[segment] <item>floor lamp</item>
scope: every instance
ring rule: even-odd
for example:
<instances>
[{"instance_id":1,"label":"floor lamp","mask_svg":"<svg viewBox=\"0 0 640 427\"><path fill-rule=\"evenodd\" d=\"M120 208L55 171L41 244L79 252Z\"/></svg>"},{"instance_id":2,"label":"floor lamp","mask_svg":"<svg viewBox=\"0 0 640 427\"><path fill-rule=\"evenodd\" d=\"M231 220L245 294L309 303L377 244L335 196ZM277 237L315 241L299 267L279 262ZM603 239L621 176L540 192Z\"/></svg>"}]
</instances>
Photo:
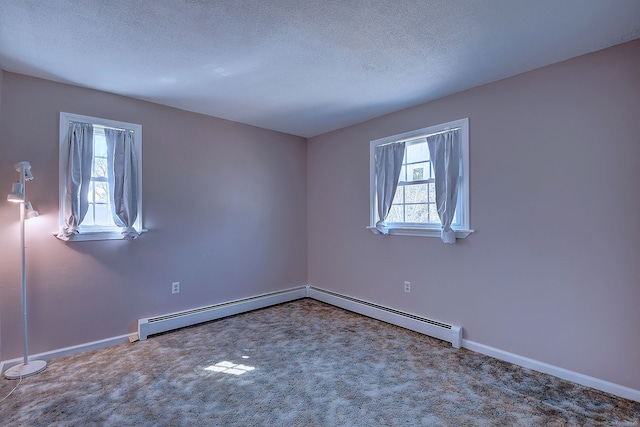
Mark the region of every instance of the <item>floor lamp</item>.
<instances>
[{"instance_id":1,"label":"floor lamp","mask_svg":"<svg viewBox=\"0 0 640 427\"><path fill-rule=\"evenodd\" d=\"M26 253L25 230L25 220L31 218L38 216L39 214L26 199L25 194L25 182L33 179L29 162L24 161L15 164L15 168L20 174L20 178L18 182L13 184L12 191L7 197L8 201L20 204L20 232L21 236L22 270L22 302L23 324L24 354L23 363L12 367L5 372L5 378L10 379L18 379L34 375L43 371L46 367L46 361L36 360L29 361L28 352L27 309L26 278Z\"/></svg>"}]
</instances>

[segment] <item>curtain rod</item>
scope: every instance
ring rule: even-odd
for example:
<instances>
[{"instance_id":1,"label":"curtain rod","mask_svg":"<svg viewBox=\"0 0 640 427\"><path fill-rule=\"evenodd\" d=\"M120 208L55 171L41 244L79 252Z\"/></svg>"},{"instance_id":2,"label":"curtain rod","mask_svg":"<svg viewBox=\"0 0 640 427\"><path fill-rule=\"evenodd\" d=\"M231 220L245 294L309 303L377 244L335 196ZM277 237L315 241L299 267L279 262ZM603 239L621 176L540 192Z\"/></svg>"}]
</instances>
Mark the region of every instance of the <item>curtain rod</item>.
<instances>
[{"instance_id":1,"label":"curtain rod","mask_svg":"<svg viewBox=\"0 0 640 427\"><path fill-rule=\"evenodd\" d=\"M115 130L125 131L134 133L134 131L130 129L121 128L110 126L105 126L107 125L89 123L85 122L69 121L69 123L78 124L89 124L93 126L93 127L114 129Z\"/></svg>"},{"instance_id":2,"label":"curtain rod","mask_svg":"<svg viewBox=\"0 0 640 427\"><path fill-rule=\"evenodd\" d=\"M444 130L415 137L393 141L387 143L376 145L376 147L384 146L392 144L407 142L421 139L425 139L429 137L454 131L463 129L460 127L455 127L457 128L446 129Z\"/></svg>"}]
</instances>

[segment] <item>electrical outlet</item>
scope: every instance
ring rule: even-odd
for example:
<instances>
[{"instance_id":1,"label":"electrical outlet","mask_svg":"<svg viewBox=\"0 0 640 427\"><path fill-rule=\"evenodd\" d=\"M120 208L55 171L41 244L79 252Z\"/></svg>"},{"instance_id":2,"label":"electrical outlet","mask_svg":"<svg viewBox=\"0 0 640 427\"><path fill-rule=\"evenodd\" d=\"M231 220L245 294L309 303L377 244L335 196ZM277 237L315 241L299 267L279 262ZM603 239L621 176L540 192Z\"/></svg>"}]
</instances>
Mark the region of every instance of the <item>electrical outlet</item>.
<instances>
[{"instance_id":1,"label":"electrical outlet","mask_svg":"<svg viewBox=\"0 0 640 427\"><path fill-rule=\"evenodd\" d=\"M173 282L172 284L171 291L172 289L172 294L176 294L180 292L180 282Z\"/></svg>"},{"instance_id":2,"label":"electrical outlet","mask_svg":"<svg viewBox=\"0 0 640 427\"><path fill-rule=\"evenodd\" d=\"M411 290L411 282L407 281L405 281L404 284L404 288L405 292L409 293Z\"/></svg>"}]
</instances>

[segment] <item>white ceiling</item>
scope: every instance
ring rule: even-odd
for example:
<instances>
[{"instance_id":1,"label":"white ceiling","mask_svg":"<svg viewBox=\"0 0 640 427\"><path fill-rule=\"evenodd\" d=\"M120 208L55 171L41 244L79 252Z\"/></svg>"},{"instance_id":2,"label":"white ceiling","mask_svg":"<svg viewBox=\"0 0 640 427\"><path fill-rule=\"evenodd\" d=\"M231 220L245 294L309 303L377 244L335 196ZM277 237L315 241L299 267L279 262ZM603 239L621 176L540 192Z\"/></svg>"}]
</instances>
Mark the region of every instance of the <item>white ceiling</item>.
<instances>
[{"instance_id":1,"label":"white ceiling","mask_svg":"<svg viewBox=\"0 0 640 427\"><path fill-rule=\"evenodd\" d=\"M305 137L313 136L506 77L640 37L640 0L228 0L0 0L0 69L106 91Z\"/></svg>"}]
</instances>

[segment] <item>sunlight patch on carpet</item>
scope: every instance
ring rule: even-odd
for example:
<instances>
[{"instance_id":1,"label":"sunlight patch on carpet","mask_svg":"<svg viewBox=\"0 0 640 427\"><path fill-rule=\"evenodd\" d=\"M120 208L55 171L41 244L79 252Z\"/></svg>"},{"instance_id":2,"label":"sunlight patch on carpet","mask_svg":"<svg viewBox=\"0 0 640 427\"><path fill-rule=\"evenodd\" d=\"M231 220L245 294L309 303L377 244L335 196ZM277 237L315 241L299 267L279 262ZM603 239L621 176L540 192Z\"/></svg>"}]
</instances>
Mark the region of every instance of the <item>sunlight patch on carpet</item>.
<instances>
[{"instance_id":1,"label":"sunlight patch on carpet","mask_svg":"<svg viewBox=\"0 0 640 427\"><path fill-rule=\"evenodd\" d=\"M226 373L236 375L241 375L245 373L249 372L255 369L255 367L240 364L236 364L227 361L223 361L204 368L204 370L216 372Z\"/></svg>"}]
</instances>

